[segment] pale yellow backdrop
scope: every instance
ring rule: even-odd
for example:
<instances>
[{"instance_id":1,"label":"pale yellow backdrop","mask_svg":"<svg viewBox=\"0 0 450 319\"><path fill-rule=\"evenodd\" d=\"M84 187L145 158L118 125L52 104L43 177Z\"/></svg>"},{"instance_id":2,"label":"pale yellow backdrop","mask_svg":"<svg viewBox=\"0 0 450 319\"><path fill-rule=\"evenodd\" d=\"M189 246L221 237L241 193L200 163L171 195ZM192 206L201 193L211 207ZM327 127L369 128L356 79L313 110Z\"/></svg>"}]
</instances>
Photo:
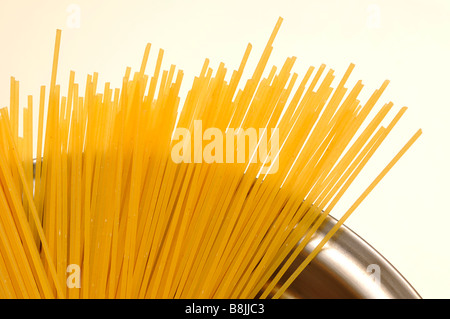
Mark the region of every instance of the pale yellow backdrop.
<instances>
[{"instance_id":1,"label":"pale yellow backdrop","mask_svg":"<svg viewBox=\"0 0 450 319\"><path fill-rule=\"evenodd\" d=\"M449 250L450 212L448 201L450 194L449 144L450 130L449 80L450 62L450 1L383 0L249 1L180 1L170 0L150 1L80 0L36 1L0 0L0 108L9 105L9 83L11 75L20 81L20 98L22 107L28 93L37 96L40 84L49 84L55 29L63 29L58 81L65 91L71 69L76 71L76 80L83 83L88 73L99 72L100 85L107 81L119 87L126 65L137 69L147 41L153 44L151 58L155 58L158 47L166 50L165 67L173 63L185 71L182 95L186 91L207 56L215 67L222 61L231 69L237 67L248 42L253 43L248 72L255 64L279 15L284 19L270 63L281 66L287 56L298 56L294 70L301 74L311 65L318 66L323 62L341 76L350 62L357 64L350 82L362 79L366 86L362 98L366 97L387 78L392 82L379 103L393 101L396 107L408 106L409 110L390 138L333 214L339 216L409 137L420 127L424 132L422 137L346 223L384 255L412 284L424 298L450 298Z\"/></svg>"}]
</instances>

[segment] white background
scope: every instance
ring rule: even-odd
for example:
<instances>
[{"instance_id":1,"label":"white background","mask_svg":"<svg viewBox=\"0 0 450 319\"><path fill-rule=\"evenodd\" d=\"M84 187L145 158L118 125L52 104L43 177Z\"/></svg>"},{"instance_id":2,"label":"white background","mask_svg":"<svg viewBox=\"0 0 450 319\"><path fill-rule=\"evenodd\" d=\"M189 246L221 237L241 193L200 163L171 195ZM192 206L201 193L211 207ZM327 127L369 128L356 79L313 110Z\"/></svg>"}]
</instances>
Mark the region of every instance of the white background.
<instances>
[{"instance_id":1,"label":"white background","mask_svg":"<svg viewBox=\"0 0 450 319\"><path fill-rule=\"evenodd\" d=\"M251 73L279 15L284 18L269 64L280 66L289 55L298 57L294 70L302 76L309 65L318 66L322 63L335 70L338 80L351 62L357 64L348 86L361 79L365 85L362 101L386 79L392 81L379 103L393 101L396 109L407 105L407 113L358 180L332 214L339 217L375 176L418 128L423 128L424 134L346 223L385 256L408 280L424 298L450 298L449 250L450 216L447 200L450 195L449 106L450 1L382 0L250 1L129 1L76 0L70 1L19 1L1 0L0 8L0 107L8 106L10 75L20 81L21 106L25 106L26 95L34 94L36 104L40 84L49 85L55 30L63 29L58 79L64 91L67 86L70 70L76 70L76 80L83 83L88 73L100 72L99 84L109 81L118 88L126 66L138 68L147 41L152 43L151 62L155 60L158 48L165 49L165 68L172 63L185 71L182 91L184 95L205 59L210 57L213 67L224 61L229 70L237 68L248 42L252 43L253 49L245 76Z\"/></svg>"}]
</instances>

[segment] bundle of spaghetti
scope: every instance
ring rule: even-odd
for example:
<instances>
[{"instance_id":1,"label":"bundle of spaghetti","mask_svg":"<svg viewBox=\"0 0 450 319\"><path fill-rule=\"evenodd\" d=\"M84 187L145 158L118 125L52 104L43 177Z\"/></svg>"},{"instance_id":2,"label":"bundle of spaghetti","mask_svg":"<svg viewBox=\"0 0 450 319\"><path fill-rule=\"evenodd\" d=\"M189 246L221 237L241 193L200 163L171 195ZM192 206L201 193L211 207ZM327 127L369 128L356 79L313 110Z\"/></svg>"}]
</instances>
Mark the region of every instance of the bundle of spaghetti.
<instances>
[{"instance_id":1,"label":"bundle of spaghetti","mask_svg":"<svg viewBox=\"0 0 450 319\"><path fill-rule=\"evenodd\" d=\"M51 80L46 100L46 86L41 87L38 110L37 149L33 149L33 98L29 96L27 108L23 110L23 132L19 133L19 82L11 78L11 107L0 111L0 298L279 298L369 193L421 134L419 129L293 273L287 277L287 271L405 112L403 107L383 126L394 104L388 103L373 111L388 82L384 82L363 105L358 99L363 86L361 80L350 90L345 86L355 65L350 65L336 87L331 87L335 77L333 69L310 67L302 78L293 69L296 57L288 57L279 71L275 66L264 76L274 40L282 21L280 17L253 73L243 87L239 86L252 46L247 46L241 63L227 81L227 68L222 62L214 73L207 59L184 100L179 95L184 73L173 65L162 71L163 50L159 50L153 75L145 73L151 46L146 46L141 66L133 75L127 67L121 88L113 89L108 82L99 90L97 72L87 76L84 95L75 79L75 72L70 72L67 95L56 82L61 31L57 31ZM260 128L261 135L255 139L250 128ZM186 134L178 137L177 128L185 129ZM223 142L217 131L230 138ZM260 151L265 140L267 144L265 153ZM208 133L207 128L214 128L217 134ZM247 141L243 149L237 141Z\"/></svg>"}]
</instances>

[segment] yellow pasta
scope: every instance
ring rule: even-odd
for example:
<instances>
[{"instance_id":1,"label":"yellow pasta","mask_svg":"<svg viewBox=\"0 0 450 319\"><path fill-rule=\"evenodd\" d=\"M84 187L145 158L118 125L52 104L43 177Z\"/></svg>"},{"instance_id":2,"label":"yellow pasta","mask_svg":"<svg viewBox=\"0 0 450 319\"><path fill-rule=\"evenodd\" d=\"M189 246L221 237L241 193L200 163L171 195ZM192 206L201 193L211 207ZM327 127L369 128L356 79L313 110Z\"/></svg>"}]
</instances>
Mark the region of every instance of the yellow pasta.
<instances>
[{"instance_id":1,"label":"yellow pasta","mask_svg":"<svg viewBox=\"0 0 450 319\"><path fill-rule=\"evenodd\" d=\"M126 69L121 88L112 88L108 81L102 90L98 90L99 74L87 74L84 94L74 72L70 72L66 96L57 83L57 71L62 31L57 30L50 85L41 87L38 107L34 107L31 95L23 112L23 132L19 132L19 82L11 76L10 108L0 110L0 298L279 298L370 192L421 134L420 129L380 173L294 273L285 282L279 282L322 224L406 111L402 107L387 125L383 125L393 108L393 103L387 103L377 109L377 103L388 84L386 80L363 104L358 98L363 86L360 80L350 89L346 84L355 66L351 63L335 88L335 71L323 65L308 68L304 75L293 72L297 57L288 57L280 68L267 68L275 38L283 21L279 18L252 76L241 84L243 74L252 49L250 44L246 47L241 63L231 74L222 62L214 72L207 58L185 98L179 95L185 73L172 64L167 71L162 68L164 51L159 49L153 74L146 74L152 45L147 44L139 70ZM37 131L37 150L33 146L33 131ZM37 114L37 130L33 125L33 113ZM37 158L33 172L32 158Z\"/></svg>"}]
</instances>

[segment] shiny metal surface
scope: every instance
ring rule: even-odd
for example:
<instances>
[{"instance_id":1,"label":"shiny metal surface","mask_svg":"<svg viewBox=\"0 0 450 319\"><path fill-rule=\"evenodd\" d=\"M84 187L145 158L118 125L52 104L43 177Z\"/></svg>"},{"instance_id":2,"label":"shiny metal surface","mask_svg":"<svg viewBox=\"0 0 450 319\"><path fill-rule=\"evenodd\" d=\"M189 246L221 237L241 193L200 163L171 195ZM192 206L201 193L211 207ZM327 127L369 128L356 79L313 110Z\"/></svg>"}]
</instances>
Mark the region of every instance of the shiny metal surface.
<instances>
[{"instance_id":1,"label":"shiny metal surface","mask_svg":"<svg viewBox=\"0 0 450 319\"><path fill-rule=\"evenodd\" d=\"M339 230L330 240L293 283L284 294L282 298L331 299L417 299L422 298L407 281L382 255L346 226L342 226ZM292 273L301 262L315 247L336 222L335 218L329 217L324 224L317 232L293 266L289 269L288 273Z\"/></svg>"}]
</instances>

